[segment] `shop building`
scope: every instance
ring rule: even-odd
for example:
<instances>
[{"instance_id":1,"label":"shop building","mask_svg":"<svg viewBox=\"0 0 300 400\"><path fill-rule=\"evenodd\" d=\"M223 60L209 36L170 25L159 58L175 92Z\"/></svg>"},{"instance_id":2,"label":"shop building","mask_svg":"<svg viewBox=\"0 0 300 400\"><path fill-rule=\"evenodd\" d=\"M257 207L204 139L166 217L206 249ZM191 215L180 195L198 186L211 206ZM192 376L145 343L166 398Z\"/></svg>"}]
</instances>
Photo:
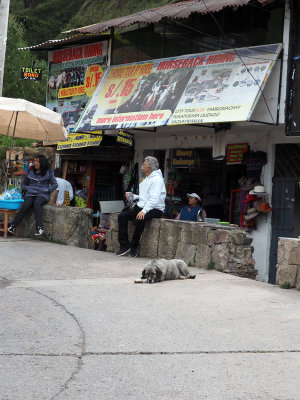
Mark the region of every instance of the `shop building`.
<instances>
[{"instance_id":1,"label":"shop building","mask_svg":"<svg viewBox=\"0 0 300 400\"><path fill-rule=\"evenodd\" d=\"M101 130L90 135L86 132L79 135L73 135L74 128L91 97L95 88L105 72L110 63L111 47L111 36L106 34L100 35L68 35L65 39L51 40L29 48L33 51L48 51L48 79L46 99L47 108L55 111L62 115L65 127L69 133L69 142L53 143L49 145L57 148L56 167L61 167L64 178L70 182L75 190L82 187L87 194L86 204L96 212L99 210L99 201L122 199L126 188L126 183L130 180L134 153L133 146L124 145L116 142L116 138L104 135Z\"/></svg>"},{"instance_id":2,"label":"shop building","mask_svg":"<svg viewBox=\"0 0 300 400\"><path fill-rule=\"evenodd\" d=\"M272 206L272 211L259 214L255 219L255 226L248 226L249 235L253 237L254 255L259 280L275 283L277 244L278 236L297 235L297 184L299 177L296 165L292 171L284 166L292 164L290 153L295 159L300 141L293 130L286 132L286 102L290 103L291 107L297 107L297 97L288 98L290 87L297 87L297 80L289 82L292 70L290 63L291 52L297 55L298 41L289 39L297 36L294 30L299 13L296 1L238 1L199 2L194 0L174 4L74 30L72 34L87 34L98 35L109 30L111 34L111 67L96 88L97 96L105 89L107 104L102 103L98 111L94 100L95 109L89 114L93 105L93 97L81 117L77 130L89 132L101 129L108 136L117 137L120 129L134 136L135 146L134 161L141 165L144 155L153 155L159 158L167 186L171 213L182 205L186 193L195 192L201 194L208 209L211 204L211 217L218 207L220 219L239 224L250 209L244 207L245 195L251 191L251 184L264 186L265 193L260 197ZM172 123L172 104L161 108L158 101L162 101L162 90L157 97L151 96L157 86L157 95L161 85L158 81L165 78L165 85L171 88L175 71L186 54L189 61L194 55L194 67L199 67L211 57L209 64L219 64L222 75L216 75L199 90L199 85L205 79L191 80L189 75L181 94L185 91L184 108L198 108L195 122L190 115L187 122ZM220 106L220 101L230 82L232 98L234 86L241 88L246 103L255 84L259 89L242 117L238 118L236 114L219 119L209 116L199 117L205 102L210 102L211 107ZM264 56L255 55L257 63L270 61L270 69L259 78L255 74L245 59L245 53L241 56L246 67L239 70L239 74L245 73L246 79L240 77L233 81L227 66L232 65L229 57L250 49L275 44L277 50L264 48ZM248 163L227 163L228 146L232 145L233 149L246 144L251 152L265 156L265 162L254 160L259 171L258 180L250 182L251 159ZM151 71L146 71L150 64L160 61L160 67L147 94L142 93L144 105L138 104L139 85L145 87L144 75L151 75ZM145 120L146 111L156 115L154 124ZM298 70L295 58L294 68L296 78ZM130 66L136 69L122 75ZM176 153L183 156L176 163ZM118 33L117 37L112 34L115 28ZM109 83L109 73L111 78L117 80Z\"/></svg>"}]
</instances>

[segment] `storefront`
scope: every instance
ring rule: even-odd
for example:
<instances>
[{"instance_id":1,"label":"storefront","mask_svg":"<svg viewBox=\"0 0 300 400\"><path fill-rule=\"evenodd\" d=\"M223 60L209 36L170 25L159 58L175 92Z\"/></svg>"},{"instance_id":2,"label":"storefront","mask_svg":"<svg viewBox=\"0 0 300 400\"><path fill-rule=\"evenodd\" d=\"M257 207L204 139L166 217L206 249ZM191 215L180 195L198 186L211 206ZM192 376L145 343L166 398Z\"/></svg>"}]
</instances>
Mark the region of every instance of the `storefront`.
<instances>
[{"instance_id":1,"label":"storefront","mask_svg":"<svg viewBox=\"0 0 300 400\"><path fill-rule=\"evenodd\" d=\"M276 61L282 45L271 45L170 58L110 67L107 71L76 126L78 132L104 129L106 135L116 136L120 130L133 134L135 142L134 160L140 167L145 156L152 155L158 158L164 175L167 191L166 216L173 219L186 201L186 194L194 192L200 195L208 217L236 224L246 229L253 238L260 280L268 281L268 262L271 212L260 213L252 219L248 219L249 214L253 215L253 203L247 202L247 194L257 186L265 186L265 192L259 199L270 203L271 183L274 152L273 141L284 135L283 126L276 126L278 105L281 63ZM252 162L257 167L254 174L250 172ZM244 154L248 152L248 160L244 160ZM265 96L260 96L262 89ZM268 79L272 71L272 79Z\"/></svg>"},{"instance_id":2,"label":"storefront","mask_svg":"<svg viewBox=\"0 0 300 400\"><path fill-rule=\"evenodd\" d=\"M116 142L116 138L103 135L103 130L90 133L85 131L77 135L72 134L76 124L93 94L96 87L103 77L109 63L109 35L90 37L81 35L53 43L48 54L49 66L47 92L47 107L61 114L63 118L65 126L69 133L69 137L67 142L58 143L56 166L62 167L63 177L71 183L75 192L80 190L84 202L79 202L93 209L95 214L99 209L99 201L117 200L122 199L133 168L133 146L123 145ZM52 43L45 43L41 48L45 49Z\"/></svg>"},{"instance_id":3,"label":"storefront","mask_svg":"<svg viewBox=\"0 0 300 400\"><path fill-rule=\"evenodd\" d=\"M86 146L71 148L60 149L58 152L63 175L72 185L75 191L82 188L86 191L86 198L87 206L91 208L96 212L99 210L99 201L118 200L124 198L124 193L131 178L133 167L134 150L132 146L128 146L117 143L115 137L105 136L101 138L101 143L94 146ZM66 142L62 142L62 146L66 146Z\"/></svg>"}]
</instances>

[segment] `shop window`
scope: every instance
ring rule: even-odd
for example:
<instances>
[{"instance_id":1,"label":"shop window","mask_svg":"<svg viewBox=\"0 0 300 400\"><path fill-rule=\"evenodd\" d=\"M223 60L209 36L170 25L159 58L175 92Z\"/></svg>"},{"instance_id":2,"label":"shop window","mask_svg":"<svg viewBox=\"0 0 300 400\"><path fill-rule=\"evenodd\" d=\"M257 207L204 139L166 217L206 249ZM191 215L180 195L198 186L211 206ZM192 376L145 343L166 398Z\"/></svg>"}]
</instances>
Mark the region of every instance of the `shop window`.
<instances>
[{"instance_id":1,"label":"shop window","mask_svg":"<svg viewBox=\"0 0 300 400\"><path fill-rule=\"evenodd\" d=\"M94 197L97 202L102 201L115 200L116 198L117 180L118 176L118 170L104 170L100 168L96 167L95 184L95 190Z\"/></svg>"},{"instance_id":2,"label":"shop window","mask_svg":"<svg viewBox=\"0 0 300 400\"><path fill-rule=\"evenodd\" d=\"M290 82L289 83L290 89L288 92L289 100L287 103L287 108L288 112L287 113L286 130L288 135L300 135L300 116L299 112L300 102L300 60L294 60L292 67L291 74L289 74L290 78Z\"/></svg>"},{"instance_id":3,"label":"shop window","mask_svg":"<svg viewBox=\"0 0 300 400\"><path fill-rule=\"evenodd\" d=\"M300 144L294 143L296 144L277 144L275 148L275 156L274 177L300 177L300 166L299 162L300 156Z\"/></svg>"},{"instance_id":4,"label":"shop window","mask_svg":"<svg viewBox=\"0 0 300 400\"><path fill-rule=\"evenodd\" d=\"M264 6L259 3L241 7L225 7L221 12L211 14L193 14L187 19L172 20L166 19L165 23L151 24L137 24L128 28L116 31L113 53L113 64L119 64L197 53L232 48L261 45L282 42L284 6L284 1L278 0Z\"/></svg>"},{"instance_id":5,"label":"shop window","mask_svg":"<svg viewBox=\"0 0 300 400\"><path fill-rule=\"evenodd\" d=\"M293 0L290 2L291 10L291 19L290 48L289 54L291 61L289 64L288 83L287 98L286 107L287 105L286 120L286 131L287 135L291 135L300 136L300 118L299 114L300 100L300 5L298 0Z\"/></svg>"},{"instance_id":6,"label":"shop window","mask_svg":"<svg viewBox=\"0 0 300 400\"><path fill-rule=\"evenodd\" d=\"M153 25L140 27L136 25L133 27L129 27L130 31L117 32L115 36L112 61L114 65L130 63L161 58L161 51L162 39L160 35L153 31Z\"/></svg>"},{"instance_id":7,"label":"shop window","mask_svg":"<svg viewBox=\"0 0 300 400\"><path fill-rule=\"evenodd\" d=\"M223 189L222 178L222 174L223 162L212 160L212 149L195 149L195 164L188 168L172 167L172 150L170 150L170 155L168 161L169 166L167 180L167 201L169 216L174 218L180 210L187 202L187 193L197 193L202 199L202 204L206 211L208 217L224 219L224 200L222 194Z\"/></svg>"}]
</instances>

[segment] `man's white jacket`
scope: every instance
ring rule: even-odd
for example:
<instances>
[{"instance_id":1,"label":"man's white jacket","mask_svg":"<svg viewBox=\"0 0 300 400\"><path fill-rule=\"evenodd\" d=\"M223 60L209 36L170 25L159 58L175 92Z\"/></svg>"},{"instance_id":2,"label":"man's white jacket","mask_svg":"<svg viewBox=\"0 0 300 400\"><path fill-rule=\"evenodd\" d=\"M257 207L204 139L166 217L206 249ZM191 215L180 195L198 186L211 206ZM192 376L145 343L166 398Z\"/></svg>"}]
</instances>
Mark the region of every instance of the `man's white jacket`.
<instances>
[{"instance_id":1,"label":"man's white jacket","mask_svg":"<svg viewBox=\"0 0 300 400\"><path fill-rule=\"evenodd\" d=\"M141 212L146 213L153 209L157 209L163 211L164 211L165 207L165 202L166 192L165 185L161 171L161 170L154 171L141 182L139 186L139 195L134 195L134 200L138 199L137 206L142 208Z\"/></svg>"}]
</instances>

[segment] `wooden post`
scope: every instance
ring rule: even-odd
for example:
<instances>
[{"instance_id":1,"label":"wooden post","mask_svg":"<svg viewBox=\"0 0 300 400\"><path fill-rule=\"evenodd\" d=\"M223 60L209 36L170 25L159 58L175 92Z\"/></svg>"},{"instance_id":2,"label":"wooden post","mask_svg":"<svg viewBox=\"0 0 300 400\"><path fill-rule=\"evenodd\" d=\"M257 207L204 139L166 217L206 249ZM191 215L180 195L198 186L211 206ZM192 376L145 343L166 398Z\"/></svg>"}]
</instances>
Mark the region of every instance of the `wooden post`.
<instances>
[{"instance_id":1,"label":"wooden post","mask_svg":"<svg viewBox=\"0 0 300 400\"><path fill-rule=\"evenodd\" d=\"M68 166L68 160L66 160L63 162L62 173L62 178L65 179L66 179L67 172Z\"/></svg>"}]
</instances>

